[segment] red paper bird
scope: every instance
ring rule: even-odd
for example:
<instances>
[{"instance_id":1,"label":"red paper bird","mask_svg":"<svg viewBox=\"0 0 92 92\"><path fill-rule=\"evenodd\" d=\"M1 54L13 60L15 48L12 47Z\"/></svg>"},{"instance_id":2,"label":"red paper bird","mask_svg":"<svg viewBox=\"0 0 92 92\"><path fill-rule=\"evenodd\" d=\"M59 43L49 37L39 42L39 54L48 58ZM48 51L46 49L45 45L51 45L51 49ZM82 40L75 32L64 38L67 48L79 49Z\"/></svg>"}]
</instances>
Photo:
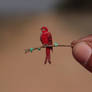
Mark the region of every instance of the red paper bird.
<instances>
[{"instance_id":1,"label":"red paper bird","mask_svg":"<svg viewBox=\"0 0 92 92\"><path fill-rule=\"evenodd\" d=\"M41 30L41 34L40 39L43 45L52 45L53 44L52 40L52 36L50 32L48 32L48 28L46 27L42 27ZM53 47L47 47L46 50L46 56L44 64L46 64L47 63L47 59L49 64L51 64L50 49L51 50L53 51Z\"/></svg>"}]
</instances>

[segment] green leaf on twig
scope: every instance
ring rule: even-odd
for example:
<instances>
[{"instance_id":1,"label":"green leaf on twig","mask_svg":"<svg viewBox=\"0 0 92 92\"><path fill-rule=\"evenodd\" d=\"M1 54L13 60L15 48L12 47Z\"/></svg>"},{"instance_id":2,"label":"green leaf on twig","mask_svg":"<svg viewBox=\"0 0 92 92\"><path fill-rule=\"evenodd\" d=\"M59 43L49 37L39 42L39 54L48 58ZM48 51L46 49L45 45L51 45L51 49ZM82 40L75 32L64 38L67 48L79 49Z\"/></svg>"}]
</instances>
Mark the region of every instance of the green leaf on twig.
<instances>
[{"instance_id":1,"label":"green leaf on twig","mask_svg":"<svg viewBox=\"0 0 92 92\"><path fill-rule=\"evenodd\" d=\"M55 42L54 45L56 48L58 45L58 43Z\"/></svg>"},{"instance_id":2,"label":"green leaf on twig","mask_svg":"<svg viewBox=\"0 0 92 92\"><path fill-rule=\"evenodd\" d=\"M35 49L34 48L30 48L30 52L33 53L31 52Z\"/></svg>"},{"instance_id":3,"label":"green leaf on twig","mask_svg":"<svg viewBox=\"0 0 92 92\"><path fill-rule=\"evenodd\" d=\"M41 49L42 48L38 48L39 52Z\"/></svg>"}]
</instances>

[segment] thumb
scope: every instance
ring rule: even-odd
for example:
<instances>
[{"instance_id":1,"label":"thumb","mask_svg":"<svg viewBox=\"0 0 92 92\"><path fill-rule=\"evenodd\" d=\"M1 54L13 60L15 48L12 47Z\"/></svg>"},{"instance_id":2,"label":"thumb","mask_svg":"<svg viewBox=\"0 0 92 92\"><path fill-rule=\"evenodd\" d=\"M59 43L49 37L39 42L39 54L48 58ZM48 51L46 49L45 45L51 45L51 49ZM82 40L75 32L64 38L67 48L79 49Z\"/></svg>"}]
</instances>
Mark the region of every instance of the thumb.
<instances>
[{"instance_id":1,"label":"thumb","mask_svg":"<svg viewBox=\"0 0 92 92\"><path fill-rule=\"evenodd\" d=\"M80 40L76 41L74 41L71 43L72 47L72 53L75 59L83 66L88 70L91 72L92 72L92 45L91 47L92 44L89 45L88 40L89 40L87 35L87 38L87 40L85 40L87 41L83 40L85 38L86 38L86 37L85 37L82 39L81 38L81 42Z\"/></svg>"}]
</instances>

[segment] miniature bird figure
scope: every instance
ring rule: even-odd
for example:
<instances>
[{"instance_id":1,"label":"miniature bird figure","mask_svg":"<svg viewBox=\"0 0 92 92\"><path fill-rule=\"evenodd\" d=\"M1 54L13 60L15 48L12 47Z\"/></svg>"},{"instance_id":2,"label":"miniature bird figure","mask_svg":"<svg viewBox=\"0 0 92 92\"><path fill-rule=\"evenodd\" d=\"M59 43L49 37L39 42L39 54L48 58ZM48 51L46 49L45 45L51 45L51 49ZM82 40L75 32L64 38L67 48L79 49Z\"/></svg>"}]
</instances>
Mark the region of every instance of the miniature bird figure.
<instances>
[{"instance_id":1,"label":"miniature bird figure","mask_svg":"<svg viewBox=\"0 0 92 92\"><path fill-rule=\"evenodd\" d=\"M41 34L40 38L41 42L44 46L48 45L52 45L53 44L52 40L52 36L50 32L48 32L48 28L44 26L42 27L41 28ZM51 49L53 52L53 47L46 47L46 56L44 64L48 63L47 62L47 60L49 64L51 64L51 60L50 51Z\"/></svg>"}]
</instances>

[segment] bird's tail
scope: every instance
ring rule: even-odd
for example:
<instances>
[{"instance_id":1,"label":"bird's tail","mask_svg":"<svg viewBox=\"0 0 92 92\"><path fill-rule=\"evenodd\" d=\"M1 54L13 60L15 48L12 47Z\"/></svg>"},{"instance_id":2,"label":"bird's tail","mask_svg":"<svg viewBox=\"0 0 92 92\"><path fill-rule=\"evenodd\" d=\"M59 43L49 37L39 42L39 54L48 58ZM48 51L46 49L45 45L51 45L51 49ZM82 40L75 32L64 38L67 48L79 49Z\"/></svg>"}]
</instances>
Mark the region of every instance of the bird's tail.
<instances>
[{"instance_id":1,"label":"bird's tail","mask_svg":"<svg viewBox=\"0 0 92 92\"><path fill-rule=\"evenodd\" d=\"M49 64L51 64L50 50L52 48L46 48L46 58L44 64L46 64L47 63L47 59Z\"/></svg>"}]
</instances>

